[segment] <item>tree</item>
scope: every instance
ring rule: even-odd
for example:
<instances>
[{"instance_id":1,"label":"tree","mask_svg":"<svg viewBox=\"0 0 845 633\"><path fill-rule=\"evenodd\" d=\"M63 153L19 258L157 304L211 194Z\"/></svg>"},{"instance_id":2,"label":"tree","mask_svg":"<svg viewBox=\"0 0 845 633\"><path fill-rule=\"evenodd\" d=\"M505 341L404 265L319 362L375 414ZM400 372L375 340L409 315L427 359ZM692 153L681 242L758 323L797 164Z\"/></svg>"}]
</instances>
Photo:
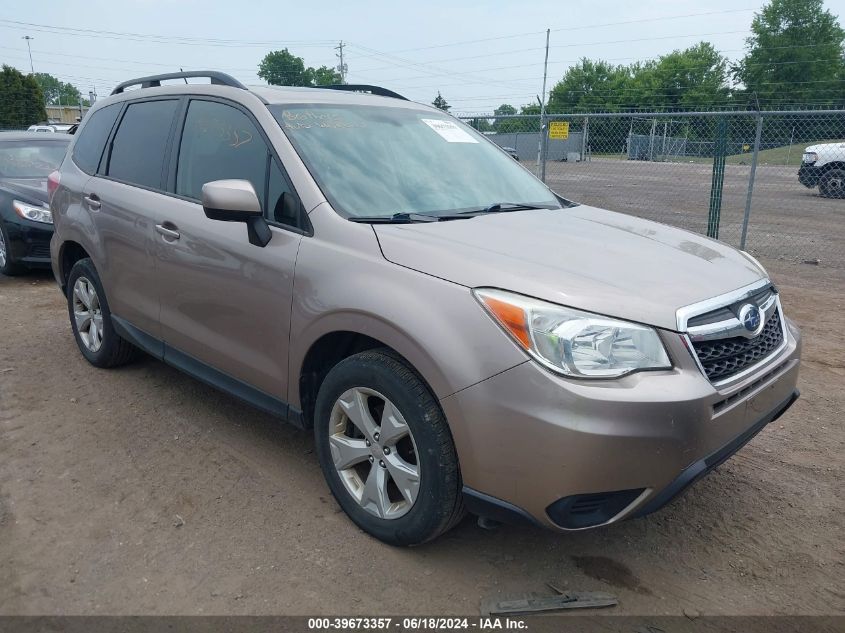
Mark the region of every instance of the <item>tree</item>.
<instances>
[{"instance_id":1,"label":"tree","mask_svg":"<svg viewBox=\"0 0 845 633\"><path fill-rule=\"evenodd\" d=\"M25 127L39 122L46 121L47 117L44 105L44 96L38 83L32 75L24 75L16 69L4 64L0 76L0 127Z\"/></svg>"},{"instance_id":2,"label":"tree","mask_svg":"<svg viewBox=\"0 0 845 633\"><path fill-rule=\"evenodd\" d=\"M498 116L508 116L517 114L517 109L513 106L509 104L502 104L494 110L494 114Z\"/></svg>"},{"instance_id":3,"label":"tree","mask_svg":"<svg viewBox=\"0 0 845 633\"><path fill-rule=\"evenodd\" d=\"M63 82L51 75L46 73L35 73L33 76L40 86L43 93L48 104L77 105L81 97L80 91L70 83Z\"/></svg>"},{"instance_id":4,"label":"tree","mask_svg":"<svg viewBox=\"0 0 845 633\"><path fill-rule=\"evenodd\" d=\"M447 102L442 96L439 90L437 96L432 103L435 107L439 109L444 111L448 111L451 107Z\"/></svg>"},{"instance_id":5,"label":"tree","mask_svg":"<svg viewBox=\"0 0 845 633\"><path fill-rule=\"evenodd\" d=\"M494 119L493 128L498 133L508 133L539 132L539 120L536 116L540 114L540 108L539 104L529 104L521 106L518 112L516 108L509 104L503 104L494 110L494 114L501 118ZM514 117L517 113L525 118Z\"/></svg>"},{"instance_id":6,"label":"tree","mask_svg":"<svg viewBox=\"0 0 845 633\"><path fill-rule=\"evenodd\" d=\"M693 109L710 108L717 105L724 105L729 101L730 91L727 84L728 74L728 61L710 43L702 42L684 50L677 50L662 56L656 61L634 66L629 69L629 89L642 105L658 105L662 108L677 109Z\"/></svg>"},{"instance_id":7,"label":"tree","mask_svg":"<svg viewBox=\"0 0 845 633\"><path fill-rule=\"evenodd\" d=\"M294 55L286 48L282 50L269 52L262 60L259 65L258 76L273 85L302 86L306 87L337 84L342 83L342 76L333 68L322 66L318 68L306 67L303 58Z\"/></svg>"},{"instance_id":8,"label":"tree","mask_svg":"<svg viewBox=\"0 0 845 633\"><path fill-rule=\"evenodd\" d=\"M605 110L614 111L631 106L636 100L632 92L632 77L628 67L614 65L602 60L595 61L584 58L577 64L569 68L562 79L550 91L548 107L549 112L571 112L579 110Z\"/></svg>"},{"instance_id":9,"label":"tree","mask_svg":"<svg viewBox=\"0 0 845 633\"><path fill-rule=\"evenodd\" d=\"M258 76L272 85L303 86L312 86L312 69L306 69L303 59L290 53L287 48L283 50L269 52L262 60L259 65Z\"/></svg>"},{"instance_id":10,"label":"tree","mask_svg":"<svg viewBox=\"0 0 845 633\"><path fill-rule=\"evenodd\" d=\"M310 68L307 70L310 71L312 85L316 86L342 84L342 76L333 68L322 66L316 69Z\"/></svg>"},{"instance_id":11,"label":"tree","mask_svg":"<svg viewBox=\"0 0 845 633\"><path fill-rule=\"evenodd\" d=\"M499 107L495 108L494 113L496 116L493 121L493 130L497 133L509 133L517 131L521 131L522 123L519 119L510 118L518 113L518 109L509 104L501 104Z\"/></svg>"},{"instance_id":12,"label":"tree","mask_svg":"<svg viewBox=\"0 0 845 633\"><path fill-rule=\"evenodd\" d=\"M845 57L843 53L845 34L836 17L823 7L823 0L771 0L753 19L751 27L752 34L746 41L748 50L744 58L733 69L734 77L743 83L748 95L757 97L763 106L776 106L785 107L818 104L841 106L845 103L845 92L840 81L845 75Z\"/></svg>"}]
</instances>

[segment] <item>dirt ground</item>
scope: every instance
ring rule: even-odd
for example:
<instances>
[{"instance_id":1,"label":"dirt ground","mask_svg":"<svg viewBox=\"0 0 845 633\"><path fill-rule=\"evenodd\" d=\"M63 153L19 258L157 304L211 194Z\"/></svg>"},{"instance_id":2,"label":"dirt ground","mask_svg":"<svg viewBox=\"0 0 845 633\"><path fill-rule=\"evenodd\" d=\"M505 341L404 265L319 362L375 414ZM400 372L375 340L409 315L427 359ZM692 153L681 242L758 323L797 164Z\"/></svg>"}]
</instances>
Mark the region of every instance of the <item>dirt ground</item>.
<instances>
[{"instance_id":1,"label":"dirt ground","mask_svg":"<svg viewBox=\"0 0 845 633\"><path fill-rule=\"evenodd\" d=\"M805 340L800 399L788 413L673 505L652 516L593 531L562 535L531 528L480 529L471 518L435 542L416 549L392 549L362 534L342 515L322 479L309 434L295 430L150 358L120 370L102 371L84 362L73 341L63 300L49 274L0 281L0 614L477 614L482 597L546 590L546 581L571 589L609 591L620 598L614 614L663 615L694 611L704 614L842 614L845 610L845 499L843 495L845 376L845 275L841 270L767 262L780 287L787 312L803 329Z\"/></svg>"},{"instance_id":2,"label":"dirt ground","mask_svg":"<svg viewBox=\"0 0 845 633\"><path fill-rule=\"evenodd\" d=\"M697 163L663 163L602 159L597 158L590 162L572 163L550 161L547 165L547 183L561 195L583 203L640 216L706 234L710 200L712 165ZM746 249L759 257L793 263L816 259L826 266L845 269L845 200L822 198L816 189L809 189L798 183L796 167L759 165L756 174ZM750 172L749 165L727 165L725 170L719 239L739 247Z\"/></svg>"}]
</instances>

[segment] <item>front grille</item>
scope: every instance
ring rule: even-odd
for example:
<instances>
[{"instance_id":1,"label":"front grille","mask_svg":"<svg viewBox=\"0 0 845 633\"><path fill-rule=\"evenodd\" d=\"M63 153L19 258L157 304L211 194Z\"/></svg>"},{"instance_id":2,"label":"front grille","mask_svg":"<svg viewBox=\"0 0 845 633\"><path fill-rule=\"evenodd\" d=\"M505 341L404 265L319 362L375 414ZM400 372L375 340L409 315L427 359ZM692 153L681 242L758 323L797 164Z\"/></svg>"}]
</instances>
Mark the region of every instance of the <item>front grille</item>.
<instances>
[{"instance_id":1,"label":"front grille","mask_svg":"<svg viewBox=\"0 0 845 633\"><path fill-rule=\"evenodd\" d=\"M706 313L692 317L687 322L687 327L692 327L706 325L716 323L738 317L739 311L742 306L748 303L752 303L761 307L776 292L772 286L768 286L753 295L729 305L721 307Z\"/></svg>"},{"instance_id":2,"label":"front grille","mask_svg":"<svg viewBox=\"0 0 845 633\"><path fill-rule=\"evenodd\" d=\"M780 347L783 341L783 331L779 310L775 310L766 323L763 330L757 337L750 339L738 337L709 341L702 341L693 343L694 348L708 378L712 382L729 378L739 373L763 359Z\"/></svg>"},{"instance_id":3,"label":"front grille","mask_svg":"<svg viewBox=\"0 0 845 633\"><path fill-rule=\"evenodd\" d=\"M40 258L50 258L50 246L48 242L35 242L35 243L30 244L27 257Z\"/></svg>"}]
</instances>

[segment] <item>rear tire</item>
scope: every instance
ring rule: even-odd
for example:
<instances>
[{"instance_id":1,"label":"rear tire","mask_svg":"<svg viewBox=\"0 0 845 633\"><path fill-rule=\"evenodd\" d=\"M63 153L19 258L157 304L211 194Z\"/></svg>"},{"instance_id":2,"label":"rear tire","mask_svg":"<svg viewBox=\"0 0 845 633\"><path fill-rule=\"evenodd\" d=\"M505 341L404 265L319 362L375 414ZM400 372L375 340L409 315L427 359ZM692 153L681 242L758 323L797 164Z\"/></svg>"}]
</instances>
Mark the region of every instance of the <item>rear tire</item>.
<instances>
[{"instance_id":1,"label":"rear tire","mask_svg":"<svg viewBox=\"0 0 845 633\"><path fill-rule=\"evenodd\" d=\"M30 270L27 267L19 263L12 260L11 251L11 243L7 231L0 220L0 274L8 276L15 276L24 274Z\"/></svg>"},{"instance_id":2,"label":"rear tire","mask_svg":"<svg viewBox=\"0 0 845 633\"><path fill-rule=\"evenodd\" d=\"M362 530L388 544L406 546L417 545L433 539L452 527L464 515L458 459L447 422L437 401L419 375L391 350L381 349L362 352L343 360L330 371L320 387L316 402L314 424L317 455L331 492L344 511Z\"/></svg>"},{"instance_id":3,"label":"rear tire","mask_svg":"<svg viewBox=\"0 0 845 633\"><path fill-rule=\"evenodd\" d=\"M821 195L825 197L838 199L845 198L845 169L839 168L835 168L829 170L821 176L819 183L819 190Z\"/></svg>"},{"instance_id":4,"label":"rear tire","mask_svg":"<svg viewBox=\"0 0 845 633\"><path fill-rule=\"evenodd\" d=\"M69 315L74 336L81 353L92 365L102 368L110 368L127 364L137 357L138 349L117 334L114 328L106 296L98 274L90 258L84 258L74 264L69 274L67 286L67 298Z\"/></svg>"}]
</instances>

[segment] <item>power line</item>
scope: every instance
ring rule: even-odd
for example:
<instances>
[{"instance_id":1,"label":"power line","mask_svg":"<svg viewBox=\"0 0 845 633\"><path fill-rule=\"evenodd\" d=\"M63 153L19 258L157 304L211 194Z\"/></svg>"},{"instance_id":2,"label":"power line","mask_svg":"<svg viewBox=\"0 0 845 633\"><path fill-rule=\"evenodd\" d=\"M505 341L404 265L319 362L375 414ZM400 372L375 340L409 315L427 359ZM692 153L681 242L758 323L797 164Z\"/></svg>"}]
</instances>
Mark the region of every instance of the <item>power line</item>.
<instances>
[{"instance_id":1,"label":"power line","mask_svg":"<svg viewBox=\"0 0 845 633\"><path fill-rule=\"evenodd\" d=\"M774 66L797 65L808 63L828 63L833 60L830 58L824 58L812 60L800 60L768 63L762 62L755 64L748 64L749 67L754 66ZM537 64L519 64L521 65L502 66L498 67L478 69L475 71L466 71L469 72L488 72L492 71L535 66ZM421 79L428 78L428 75L419 75L419 76L391 78L380 80L385 83L400 82L415 79ZM684 66L682 70L686 71L712 67L711 63L702 65ZM570 62L554 62L550 61L549 64L568 63ZM443 84L434 84L431 86L421 86L424 87L436 87ZM464 85L462 84L451 84L454 85Z\"/></svg>"},{"instance_id":2,"label":"power line","mask_svg":"<svg viewBox=\"0 0 845 633\"><path fill-rule=\"evenodd\" d=\"M730 31L708 33L699 33L682 35L678 34L668 36L613 40L607 40L583 43L573 43L549 46L553 49L604 45L626 43L696 37L707 37L717 35L722 35L746 33L746 30ZM416 65L427 65L433 63L446 63L471 59L486 58L498 55L542 51L544 47L536 47L534 48L509 50L497 53L448 58L423 62L417 62ZM379 66L377 67L360 69L360 72L367 72L389 68L392 66Z\"/></svg>"},{"instance_id":3,"label":"power line","mask_svg":"<svg viewBox=\"0 0 845 633\"><path fill-rule=\"evenodd\" d=\"M324 47L333 44L334 40L267 40L263 41L188 37L111 31L58 26L4 19L0 19L2 28L9 28L20 29L24 27L37 31L47 32L85 37L139 41L146 43L158 43L206 46L273 46L294 44L298 46L317 46Z\"/></svg>"},{"instance_id":4,"label":"power line","mask_svg":"<svg viewBox=\"0 0 845 633\"><path fill-rule=\"evenodd\" d=\"M744 9L733 9L721 11L715 11L658 17L588 25L580 25L576 27L569 27L550 29L552 33L576 30L581 31L589 29L662 21L686 18L755 11L754 7ZM412 52L470 44L479 43L524 37L532 35L542 35L546 31L533 31L531 32L460 41L442 44L398 50L393 53L399 53ZM374 55L360 56L369 57Z\"/></svg>"}]
</instances>

